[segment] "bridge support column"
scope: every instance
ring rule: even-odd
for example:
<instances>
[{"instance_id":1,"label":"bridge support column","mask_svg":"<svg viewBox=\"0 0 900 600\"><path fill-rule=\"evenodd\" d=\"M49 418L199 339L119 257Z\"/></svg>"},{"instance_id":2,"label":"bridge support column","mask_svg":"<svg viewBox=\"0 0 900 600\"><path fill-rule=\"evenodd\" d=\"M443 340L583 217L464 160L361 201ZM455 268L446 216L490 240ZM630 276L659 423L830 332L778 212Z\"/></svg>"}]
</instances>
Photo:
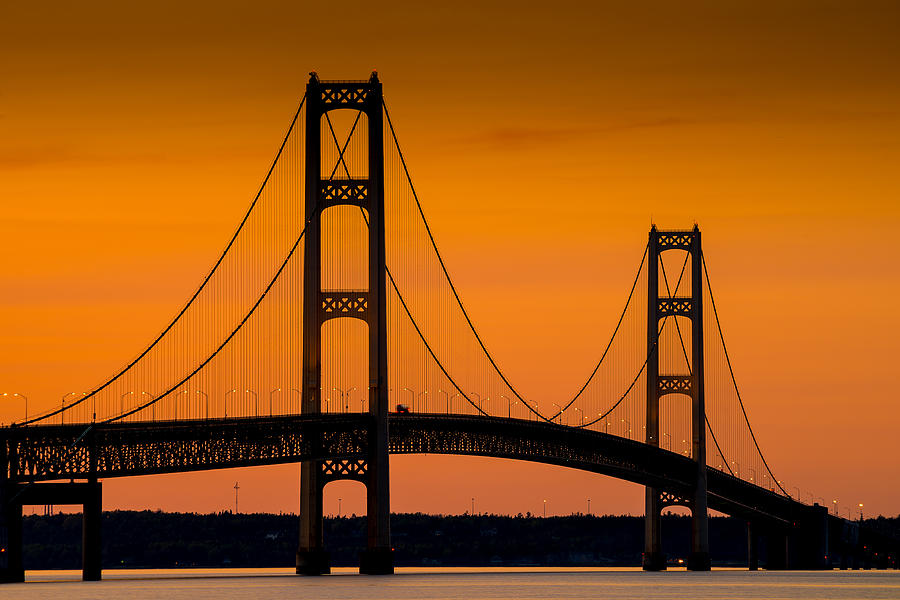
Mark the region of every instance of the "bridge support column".
<instances>
[{"instance_id":1,"label":"bridge support column","mask_svg":"<svg viewBox=\"0 0 900 600\"><path fill-rule=\"evenodd\" d=\"M766 565L766 570L784 570L788 569L789 546L789 537L786 532L780 531L772 531L767 534L766 539L767 560Z\"/></svg>"},{"instance_id":2,"label":"bridge support column","mask_svg":"<svg viewBox=\"0 0 900 600\"><path fill-rule=\"evenodd\" d=\"M22 505L15 497L17 486L0 481L0 583L24 582L22 526Z\"/></svg>"},{"instance_id":3,"label":"bridge support column","mask_svg":"<svg viewBox=\"0 0 900 600\"><path fill-rule=\"evenodd\" d=\"M816 505L804 508L803 513L798 521L796 530L794 532L796 555L796 568L807 570L820 570L830 568L829 557L829 544L828 509L824 506Z\"/></svg>"},{"instance_id":4,"label":"bridge support column","mask_svg":"<svg viewBox=\"0 0 900 600\"><path fill-rule=\"evenodd\" d=\"M320 461L306 461L301 464L300 532L299 547L296 556L296 573L304 575L318 575L330 573L330 556L324 549L323 538L323 486L321 482L322 474Z\"/></svg>"},{"instance_id":5,"label":"bridge support column","mask_svg":"<svg viewBox=\"0 0 900 600\"><path fill-rule=\"evenodd\" d=\"M661 521L660 492L655 488L647 487L645 501L645 545L642 557L642 568L646 571L660 571L666 569L666 558L661 545Z\"/></svg>"},{"instance_id":6,"label":"bridge support column","mask_svg":"<svg viewBox=\"0 0 900 600\"><path fill-rule=\"evenodd\" d=\"M102 511L102 484L94 481L89 483L89 488L83 503L83 526L82 530L83 576L83 581L101 581L102 548L101 543Z\"/></svg>"},{"instance_id":7,"label":"bridge support column","mask_svg":"<svg viewBox=\"0 0 900 600\"><path fill-rule=\"evenodd\" d=\"M757 571L759 567L758 542L756 528L753 523L748 521L747 526L748 559L748 571Z\"/></svg>"}]
</instances>

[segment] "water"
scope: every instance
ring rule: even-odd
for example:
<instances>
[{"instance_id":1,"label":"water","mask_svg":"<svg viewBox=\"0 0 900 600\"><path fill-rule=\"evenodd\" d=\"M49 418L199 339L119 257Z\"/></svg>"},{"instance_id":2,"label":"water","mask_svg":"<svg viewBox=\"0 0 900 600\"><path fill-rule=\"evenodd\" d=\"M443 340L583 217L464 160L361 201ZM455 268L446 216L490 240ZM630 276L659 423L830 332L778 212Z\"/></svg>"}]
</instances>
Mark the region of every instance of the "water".
<instances>
[{"instance_id":1,"label":"water","mask_svg":"<svg viewBox=\"0 0 900 600\"><path fill-rule=\"evenodd\" d=\"M900 571L753 572L734 570L716 570L710 573L692 573L688 572L644 573L639 570L571 568L551 569L517 568L400 568L395 576L359 576L354 569L336 569L334 575L315 578L295 576L292 569L189 569L167 570L107 570L103 582L81 582L78 571L28 571L25 584L0 584L1 599L82 600L102 598L189 600L290 599L340 600L347 599L375 600L380 599L442 600L608 599L805 599L887 599L900 600Z\"/></svg>"}]
</instances>

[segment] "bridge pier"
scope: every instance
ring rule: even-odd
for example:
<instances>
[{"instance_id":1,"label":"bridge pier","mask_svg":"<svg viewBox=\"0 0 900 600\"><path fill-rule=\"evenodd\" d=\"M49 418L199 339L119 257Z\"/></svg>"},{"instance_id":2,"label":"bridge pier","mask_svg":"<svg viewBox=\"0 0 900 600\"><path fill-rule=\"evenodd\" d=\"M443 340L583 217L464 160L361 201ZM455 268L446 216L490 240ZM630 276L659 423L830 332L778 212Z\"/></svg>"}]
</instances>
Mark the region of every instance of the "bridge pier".
<instances>
[{"instance_id":1,"label":"bridge pier","mask_svg":"<svg viewBox=\"0 0 900 600\"><path fill-rule=\"evenodd\" d=\"M24 581L23 548L23 505L67 504L82 505L82 575L84 581L100 581L102 572L102 553L101 538L102 516L102 484L95 480L85 483L13 483L0 486L0 579L0 583Z\"/></svg>"},{"instance_id":2,"label":"bridge pier","mask_svg":"<svg viewBox=\"0 0 900 600\"><path fill-rule=\"evenodd\" d=\"M17 490L17 486L4 481L0 486L0 583L24 582L24 577L22 527L22 505L15 497Z\"/></svg>"},{"instance_id":3,"label":"bridge pier","mask_svg":"<svg viewBox=\"0 0 900 600\"><path fill-rule=\"evenodd\" d=\"M662 550L661 539L661 510L660 493L657 488L646 487L645 510L645 546L642 558L642 568L646 571L659 571L666 570L666 556Z\"/></svg>"},{"instance_id":4,"label":"bridge pier","mask_svg":"<svg viewBox=\"0 0 900 600\"><path fill-rule=\"evenodd\" d=\"M757 571L759 567L758 542L755 525L748 520L747 527L748 557L748 571Z\"/></svg>"},{"instance_id":5,"label":"bridge pier","mask_svg":"<svg viewBox=\"0 0 900 600\"><path fill-rule=\"evenodd\" d=\"M323 504L322 461L306 461L301 463L300 538L298 550L296 556L296 573L304 575L318 575L330 573L330 556L324 549L323 530Z\"/></svg>"},{"instance_id":6,"label":"bridge pier","mask_svg":"<svg viewBox=\"0 0 900 600\"><path fill-rule=\"evenodd\" d=\"M831 568L828 560L829 548L828 508L817 504L810 507L805 507L791 535L792 541L791 546L795 552L790 561L791 567L804 570L821 570Z\"/></svg>"},{"instance_id":7,"label":"bridge pier","mask_svg":"<svg viewBox=\"0 0 900 600\"><path fill-rule=\"evenodd\" d=\"M767 533L766 538L766 549L767 553L766 570L787 570L789 566L789 537L786 531L775 530Z\"/></svg>"},{"instance_id":8,"label":"bridge pier","mask_svg":"<svg viewBox=\"0 0 900 600\"><path fill-rule=\"evenodd\" d=\"M82 548L83 576L83 581L101 581L102 559L101 532L102 522L102 490L101 483L94 481L88 483L83 504Z\"/></svg>"}]
</instances>

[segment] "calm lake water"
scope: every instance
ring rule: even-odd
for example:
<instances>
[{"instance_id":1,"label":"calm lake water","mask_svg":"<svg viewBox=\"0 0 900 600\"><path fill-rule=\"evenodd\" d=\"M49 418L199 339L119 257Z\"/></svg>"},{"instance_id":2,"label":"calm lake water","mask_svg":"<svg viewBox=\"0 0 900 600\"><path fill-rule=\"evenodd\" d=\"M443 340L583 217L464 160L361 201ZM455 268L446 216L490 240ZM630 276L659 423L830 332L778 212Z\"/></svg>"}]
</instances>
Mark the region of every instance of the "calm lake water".
<instances>
[{"instance_id":1,"label":"calm lake water","mask_svg":"<svg viewBox=\"0 0 900 600\"><path fill-rule=\"evenodd\" d=\"M28 571L26 583L0 585L0 599L80 600L100 598L193 600L280 599L426 599L430 600L543 599L653 599L678 600L686 598L719 599L900 599L900 571L754 572L731 570L716 570L710 573L669 572L663 573L644 573L636 569L539 569L533 568L443 569L401 568L395 576L359 576L354 569L336 569L334 574L317 578L298 577L289 569L264 569L107 570L104 582L80 582L80 571Z\"/></svg>"}]
</instances>

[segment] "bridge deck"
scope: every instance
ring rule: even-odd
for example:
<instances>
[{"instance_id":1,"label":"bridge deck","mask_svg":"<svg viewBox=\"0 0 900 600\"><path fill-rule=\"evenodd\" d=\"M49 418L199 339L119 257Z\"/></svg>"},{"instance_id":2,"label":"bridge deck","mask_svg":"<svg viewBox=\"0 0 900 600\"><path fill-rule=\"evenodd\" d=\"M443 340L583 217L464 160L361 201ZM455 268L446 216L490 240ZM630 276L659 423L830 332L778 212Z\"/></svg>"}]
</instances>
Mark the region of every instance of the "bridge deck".
<instances>
[{"instance_id":1,"label":"bridge deck","mask_svg":"<svg viewBox=\"0 0 900 600\"><path fill-rule=\"evenodd\" d=\"M8 453L10 481L23 482L120 477L299 462L305 460L366 458L371 418L368 414L323 414L314 415L127 423L30 426L0 430L3 452ZM464 415L391 414L389 451L394 454L447 454L481 456L541 462L598 473L687 496L693 488L693 462L685 456L629 439L588 430L528 420ZM804 505L712 468L708 472L709 507L727 514L758 520L784 523L793 521Z\"/></svg>"}]
</instances>

